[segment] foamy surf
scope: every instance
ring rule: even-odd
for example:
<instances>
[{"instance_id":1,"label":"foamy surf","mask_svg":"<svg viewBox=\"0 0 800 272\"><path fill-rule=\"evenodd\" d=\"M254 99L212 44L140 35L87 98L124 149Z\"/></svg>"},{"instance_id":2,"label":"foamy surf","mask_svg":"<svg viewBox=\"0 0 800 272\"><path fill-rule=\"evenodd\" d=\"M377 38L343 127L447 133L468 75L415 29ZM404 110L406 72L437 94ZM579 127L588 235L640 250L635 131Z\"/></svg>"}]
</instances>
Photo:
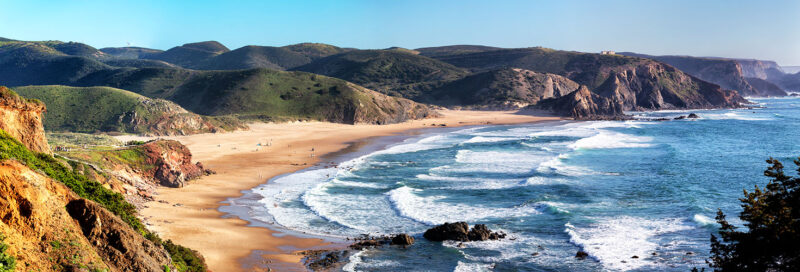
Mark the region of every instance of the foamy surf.
<instances>
[{"instance_id":1,"label":"foamy surf","mask_svg":"<svg viewBox=\"0 0 800 272\"><path fill-rule=\"evenodd\" d=\"M577 227L569 223L565 224L565 231L570 237L570 242L579 246L593 258L602 264L605 268L613 270L631 270L653 265L652 260L647 260L659 247L658 235L690 229L692 228L677 219L660 219L656 220L625 216L613 218L596 218L597 222L584 227Z\"/></svg>"}]
</instances>

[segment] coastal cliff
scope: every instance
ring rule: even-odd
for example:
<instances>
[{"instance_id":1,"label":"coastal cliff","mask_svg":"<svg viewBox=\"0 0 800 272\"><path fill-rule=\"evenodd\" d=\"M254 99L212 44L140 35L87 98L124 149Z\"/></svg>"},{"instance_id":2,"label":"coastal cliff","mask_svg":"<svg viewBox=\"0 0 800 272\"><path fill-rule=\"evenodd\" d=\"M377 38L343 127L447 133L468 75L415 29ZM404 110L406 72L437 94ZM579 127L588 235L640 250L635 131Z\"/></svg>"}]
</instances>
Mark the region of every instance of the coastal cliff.
<instances>
[{"instance_id":1,"label":"coastal cliff","mask_svg":"<svg viewBox=\"0 0 800 272\"><path fill-rule=\"evenodd\" d=\"M96 203L79 197L64 185L41 174L14 160L1 160L0 165L0 217L2 221L0 230L6 237L5 241L9 246L9 254L17 258L17 266L27 271L80 271L86 269L93 271L105 270L118 271L161 271L165 268L176 269L172 264L172 260L166 250L159 245L146 239L120 219Z\"/></svg>"},{"instance_id":2,"label":"coastal cliff","mask_svg":"<svg viewBox=\"0 0 800 272\"><path fill-rule=\"evenodd\" d=\"M137 145L109 150L98 150L84 149L65 151L58 154L74 161L74 170L93 178L125 196L133 203L140 203L151 199L158 186L178 188L186 185L191 180L214 172L205 168L200 162L192 163L192 155L189 149L178 141L170 140L157 140Z\"/></svg>"},{"instance_id":3,"label":"coastal cliff","mask_svg":"<svg viewBox=\"0 0 800 272\"><path fill-rule=\"evenodd\" d=\"M49 146L45 138L41 115L46 109L45 105L39 101L27 99L20 96L13 91L3 86L0 86L0 128L21 142L32 151L51 154Z\"/></svg>"}]
</instances>

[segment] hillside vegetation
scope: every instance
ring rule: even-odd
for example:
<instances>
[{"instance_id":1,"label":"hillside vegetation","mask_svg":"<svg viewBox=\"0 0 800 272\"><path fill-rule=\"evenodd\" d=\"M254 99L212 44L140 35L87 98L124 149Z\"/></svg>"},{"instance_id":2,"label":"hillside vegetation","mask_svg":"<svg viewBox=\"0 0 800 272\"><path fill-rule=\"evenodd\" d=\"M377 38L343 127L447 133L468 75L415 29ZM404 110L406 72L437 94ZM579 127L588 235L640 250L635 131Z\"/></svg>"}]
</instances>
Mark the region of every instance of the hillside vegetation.
<instances>
[{"instance_id":1,"label":"hillside vegetation","mask_svg":"<svg viewBox=\"0 0 800 272\"><path fill-rule=\"evenodd\" d=\"M320 59L309 64L295 68L295 70L325 75L342 79L359 84L371 89L390 95L409 98L417 98L427 90L440 86L447 82L462 78L467 75L468 71L437 60L400 50L358 50L335 55Z\"/></svg>"},{"instance_id":2,"label":"hillside vegetation","mask_svg":"<svg viewBox=\"0 0 800 272\"><path fill-rule=\"evenodd\" d=\"M200 114L215 116L235 116L241 118L277 121L296 120L318 120L343 123L365 123L382 124L400 122L410 119L423 118L434 114L428 107L405 99L383 95L343 80L301 72L288 72L264 69L224 71L200 71L165 69L138 69L136 70L121 70L101 78L94 78L91 85L106 85L131 90L147 96L167 99L175 102L187 109Z\"/></svg>"},{"instance_id":3,"label":"hillside vegetation","mask_svg":"<svg viewBox=\"0 0 800 272\"><path fill-rule=\"evenodd\" d=\"M575 91L579 88L580 84L559 75L533 72L533 71L515 68L509 68L477 73L449 83L430 91L424 96L420 98L428 102L445 106L464 106L469 108L490 109L517 109L538 103L541 99L560 97Z\"/></svg>"},{"instance_id":4,"label":"hillside vegetation","mask_svg":"<svg viewBox=\"0 0 800 272\"><path fill-rule=\"evenodd\" d=\"M47 106L47 111L44 115L44 126L47 131L94 132L121 132L154 135L181 135L207 132L230 131L243 127L236 119L199 116L187 111L174 103L163 99L153 99L128 91L107 87L72 87L51 85L49 86L29 86L16 88L17 92L23 96L43 101Z\"/></svg>"}]
</instances>

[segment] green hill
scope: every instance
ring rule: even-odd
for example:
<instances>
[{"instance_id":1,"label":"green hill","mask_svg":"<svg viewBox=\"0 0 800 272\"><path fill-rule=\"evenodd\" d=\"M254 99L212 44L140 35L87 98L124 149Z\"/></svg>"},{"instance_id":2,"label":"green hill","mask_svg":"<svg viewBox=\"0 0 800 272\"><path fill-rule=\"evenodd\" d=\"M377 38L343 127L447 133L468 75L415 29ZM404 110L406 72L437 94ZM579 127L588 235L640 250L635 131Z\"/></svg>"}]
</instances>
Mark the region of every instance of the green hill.
<instances>
[{"instance_id":1,"label":"green hill","mask_svg":"<svg viewBox=\"0 0 800 272\"><path fill-rule=\"evenodd\" d=\"M312 60L314 60L332 55L346 52L356 50L354 49L342 48L327 44L319 43L301 43L292 45L285 46L281 47L294 52L295 52L307 57Z\"/></svg>"},{"instance_id":2,"label":"green hill","mask_svg":"<svg viewBox=\"0 0 800 272\"><path fill-rule=\"evenodd\" d=\"M535 104L543 99L559 97L566 95L578 89L581 85L560 75L540 73L516 68L508 68L474 74L449 83L428 92L421 98L426 102L449 107L458 106L464 106L469 108L490 109L516 109Z\"/></svg>"},{"instance_id":3,"label":"green hill","mask_svg":"<svg viewBox=\"0 0 800 272\"><path fill-rule=\"evenodd\" d=\"M426 57L397 50L357 50L330 56L315 61L309 64L295 68L294 70L309 72L338 78L353 82L389 95L411 98L418 97L424 91L463 77L469 74L466 70Z\"/></svg>"},{"instance_id":4,"label":"green hill","mask_svg":"<svg viewBox=\"0 0 800 272\"><path fill-rule=\"evenodd\" d=\"M49 131L64 131L89 133L96 132L121 132L154 135L178 135L233 130L242 127L239 122L231 118L221 118L200 116L189 112L172 102L160 99L151 99L129 91L106 87L72 87L53 85L47 86L29 86L14 88L18 93L25 97L38 99L44 102L47 108L43 121L45 129Z\"/></svg>"},{"instance_id":5,"label":"green hill","mask_svg":"<svg viewBox=\"0 0 800 272\"><path fill-rule=\"evenodd\" d=\"M453 55L473 53L491 51L503 49L501 48L487 46L475 45L454 45L450 46L428 47L415 49L415 51L418 51L421 55L429 57L439 57Z\"/></svg>"},{"instance_id":6,"label":"green hill","mask_svg":"<svg viewBox=\"0 0 800 272\"><path fill-rule=\"evenodd\" d=\"M101 82L105 85L131 90L147 96L168 99L196 113L215 116L224 116L231 115L246 119L275 120L319 120L343 123L369 123L380 124L400 122L405 120L423 118L434 114L428 107L405 99L389 97L342 80L301 72L287 72L264 69L236 70L232 71L200 71L176 69L149 68L118 70L101 78L94 78L93 84Z\"/></svg>"},{"instance_id":7,"label":"green hill","mask_svg":"<svg viewBox=\"0 0 800 272\"><path fill-rule=\"evenodd\" d=\"M56 49L58 47L69 52L76 53L77 51L66 50L64 47L54 46L60 44L53 42L0 42L0 82L5 85L14 86L37 84L67 84L95 72L110 69L111 67L91 58L69 55Z\"/></svg>"},{"instance_id":8,"label":"green hill","mask_svg":"<svg viewBox=\"0 0 800 272\"><path fill-rule=\"evenodd\" d=\"M311 58L285 48L264 46L245 46L229 52L215 56L191 68L206 70L231 70L257 68L267 68L279 70L284 70L311 62Z\"/></svg>"},{"instance_id":9,"label":"green hill","mask_svg":"<svg viewBox=\"0 0 800 272\"><path fill-rule=\"evenodd\" d=\"M101 48L100 51L117 58L126 59L136 59L145 58L148 56L165 52L162 50L146 48L138 47L117 47L119 48L110 47L108 48Z\"/></svg>"},{"instance_id":10,"label":"green hill","mask_svg":"<svg viewBox=\"0 0 800 272\"><path fill-rule=\"evenodd\" d=\"M183 67L190 68L200 64L217 55L230 51L229 49L220 43L215 41L205 41L207 42L190 43L175 47L160 53L144 55L143 58L159 60L174 64Z\"/></svg>"}]
</instances>

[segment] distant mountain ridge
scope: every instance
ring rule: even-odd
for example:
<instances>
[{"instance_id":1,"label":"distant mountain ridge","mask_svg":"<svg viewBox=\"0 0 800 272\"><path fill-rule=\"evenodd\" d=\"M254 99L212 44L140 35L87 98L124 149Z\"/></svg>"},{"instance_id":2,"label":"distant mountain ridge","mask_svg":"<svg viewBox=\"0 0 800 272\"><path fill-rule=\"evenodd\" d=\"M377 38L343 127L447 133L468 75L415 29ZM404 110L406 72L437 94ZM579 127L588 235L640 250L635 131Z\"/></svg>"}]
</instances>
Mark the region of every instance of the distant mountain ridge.
<instances>
[{"instance_id":1,"label":"distant mountain ridge","mask_svg":"<svg viewBox=\"0 0 800 272\"><path fill-rule=\"evenodd\" d=\"M485 109L512 109L536 106L540 103L564 97L585 87L588 91L571 96L574 101L592 101L596 107L585 107L579 111L557 107L547 107L559 113L579 118L617 118L629 110L642 110L735 107L745 100L735 93L723 89L741 89L743 93L756 93L755 84L771 93L794 83L790 76L778 81L763 82L757 77L745 78L741 67L714 68L729 77L726 82L708 76L722 87L702 81L704 74L692 70L691 76L660 62L644 58L564 51L538 47L510 49L476 45L461 45L407 49L398 47L376 50L362 50L315 43L305 43L279 47L263 46L247 46L231 50L218 42L211 41L185 44L165 51L134 47L96 49L79 43L6 41L0 43L0 81L12 86L54 84L74 86L106 86L133 91L148 97L170 100L191 111L209 115L227 115L268 120L308 119L350 123L387 123L434 115L427 106L391 97L398 97L450 107ZM757 76L772 68L771 63L763 63L762 68L754 64L750 72ZM330 78L295 72L277 73L281 70L299 71L334 77ZM576 107L574 103L551 103ZM353 107L355 101L366 108ZM372 97L372 102L361 97Z\"/></svg>"},{"instance_id":2,"label":"distant mountain ridge","mask_svg":"<svg viewBox=\"0 0 800 272\"><path fill-rule=\"evenodd\" d=\"M765 80L769 78L773 78L783 74L779 67L776 63L769 61L733 59L702 57L680 56L656 56L627 52L621 52L622 55L632 56L652 59L666 63L701 79L717 84L727 89L736 90L745 96L785 96L786 92L781 89L776 89L764 84L759 84L761 88L757 88L750 84L747 78L755 78Z\"/></svg>"}]
</instances>

